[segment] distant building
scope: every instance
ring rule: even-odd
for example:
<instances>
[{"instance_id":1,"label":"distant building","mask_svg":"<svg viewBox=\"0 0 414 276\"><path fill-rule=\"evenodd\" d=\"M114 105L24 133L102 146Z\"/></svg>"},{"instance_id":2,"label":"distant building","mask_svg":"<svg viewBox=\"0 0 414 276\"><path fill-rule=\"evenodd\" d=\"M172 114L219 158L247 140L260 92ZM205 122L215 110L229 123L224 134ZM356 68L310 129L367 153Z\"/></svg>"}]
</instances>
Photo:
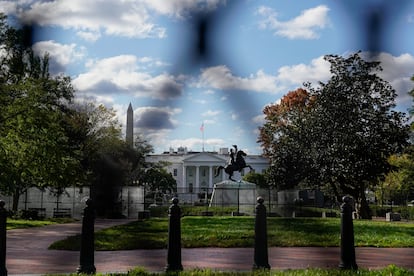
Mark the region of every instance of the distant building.
<instances>
[{"instance_id":1,"label":"distant building","mask_svg":"<svg viewBox=\"0 0 414 276\"><path fill-rule=\"evenodd\" d=\"M155 163L162 161L167 162L168 166L166 168L172 175L177 182L177 188L179 192L190 193L197 192L204 189L212 189L215 183L217 183L227 179L228 175L222 169L218 176L215 176L216 169L220 166L225 166L229 159L229 155L228 148L222 148L217 152L198 152L188 151L187 148L180 147L177 151L170 149L170 151L159 154L154 154L146 156L146 162ZM249 155L245 157L246 164L251 165L254 171L258 173L262 173L269 167L269 160L259 155ZM250 171L250 168L246 168L241 171L241 173L235 172L233 178L237 180Z\"/></svg>"},{"instance_id":2,"label":"distant building","mask_svg":"<svg viewBox=\"0 0 414 276\"><path fill-rule=\"evenodd\" d=\"M203 189L212 189L214 184L222 181L228 178L227 174L222 170L218 176L215 176L216 169L220 166L224 166L228 163L229 157L229 152L228 148L222 148L217 152L199 152L189 151L184 147L179 147L175 152L172 148L167 152L159 154L153 154L146 156L146 162L151 163L155 163L163 161L168 163L167 169L172 175L177 182L178 192L189 193L197 192ZM245 157L246 164L252 166L253 170L258 173L262 173L268 168L269 164L268 160L262 156L258 155L249 155ZM133 147L133 110L130 102L127 112L126 137L126 142ZM239 179L251 169L245 168L239 173L235 171L233 179Z\"/></svg>"}]
</instances>

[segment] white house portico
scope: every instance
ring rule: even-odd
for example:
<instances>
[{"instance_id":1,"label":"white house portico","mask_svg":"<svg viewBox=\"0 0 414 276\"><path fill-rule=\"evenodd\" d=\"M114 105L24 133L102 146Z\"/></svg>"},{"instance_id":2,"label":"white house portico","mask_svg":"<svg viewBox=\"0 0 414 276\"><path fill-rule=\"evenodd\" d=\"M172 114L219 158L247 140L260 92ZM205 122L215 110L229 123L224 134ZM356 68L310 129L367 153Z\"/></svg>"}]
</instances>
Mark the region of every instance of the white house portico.
<instances>
[{"instance_id":1,"label":"white house portico","mask_svg":"<svg viewBox=\"0 0 414 276\"><path fill-rule=\"evenodd\" d=\"M177 180L177 188L187 188L189 193L194 188L197 190L201 189L212 188L214 184L223 180L224 174L220 173L216 178L215 175L215 171L217 167L226 163L226 159L222 156L206 152L201 152L201 153L190 155L183 159L183 174L181 184L184 185L179 185Z\"/></svg>"}]
</instances>

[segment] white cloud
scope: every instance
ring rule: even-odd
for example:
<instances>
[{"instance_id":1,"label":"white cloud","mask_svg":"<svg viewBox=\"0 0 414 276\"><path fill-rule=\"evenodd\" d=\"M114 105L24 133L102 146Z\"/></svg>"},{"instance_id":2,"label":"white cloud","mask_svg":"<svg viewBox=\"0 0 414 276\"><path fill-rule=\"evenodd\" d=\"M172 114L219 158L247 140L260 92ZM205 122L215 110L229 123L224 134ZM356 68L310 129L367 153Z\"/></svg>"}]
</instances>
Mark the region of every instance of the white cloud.
<instances>
[{"instance_id":1,"label":"white cloud","mask_svg":"<svg viewBox=\"0 0 414 276\"><path fill-rule=\"evenodd\" d=\"M121 55L99 60L92 60L87 63L89 71L80 75L72 80L75 88L81 91L93 93L106 93L110 94L123 93L139 97L148 97L161 100L166 100L181 97L183 88L181 83L177 82L174 76L165 73L155 76L145 72L139 71L138 58L132 55Z\"/></svg>"},{"instance_id":2,"label":"white cloud","mask_svg":"<svg viewBox=\"0 0 414 276\"><path fill-rule=\"evenodd\" d=\"M37 55L42 56L46 53L50 54L49 55L51 64L50 63L51 68L50 68L53 73L61 73L65 71L66 66L74 62L80 60L84 57L85 53L85 48L79 47L74 43L70 44L61 44L52 40L44 41L38 42L33 45L33 50Z\"/></svg>"},{"instance_id":3,"label":"white cloud","mask_svg":"<svg viewBox=\"0 0 414 276\"><path fill-rule=\"evenodd\" d=\"M150 37L163 38L166 36L166 28L155 23L155 16L158 14L179 17L185 16L188 12L204 10L213 10L226 0L170 0L166 1L160 0L141 0L123 1L103 0L95 1L73 0L51 0L47 1L25 0L18 1L0 1L0 10L8 14L15 14L22 22L29 23L34 23L44 26L58 26L68 29L73 29L77 31L78 36L88 41L95 41L100 38L102 34L138 38L146 38Z\"/></svg>"},{"instance_id":4,"label":"white cloud","mask_svg":"<svg viewBox=\"0 0 414 276\"><path fill-rule=\"evenodd\" d=\"M202 71L197 83L196 86L224 90L241 90L255 92L259 93L263 92L276 94L286 92L290 89L299 87L305 82L315 82L324 81L330 79L330 64L323 59L323 56L322 56L312 60L310 64L300 64L289 66L284 66L279 69L277 75L270 75L261 70L256 73L246 77L235 76L228 67L224 65L206 68Z\"/></svg>"},{"instance_id":5,"label":"white cloud","mask_svg":"<svg viewBox=\"0 0 414 276\"><path fill-rule=\"evenodd\" d=\"M303 63L295 65L289 66L285 66L281 67L278 71L278 80L283 83L287 86L296 85L301 85L305 82L311 82L315 83L320 81L324 81L328 80L331 76L330 69L330 63L324 60L324 56L320 56L320 57L313 59L310 64L305 64Z\"/></svg>"},{"instance_id":6,"label":"white cloud","mask_svg":"<svg viewBox=\"0 0 414 276\"><path fill-rule=\"evenodd\" d=\"M382 53L374 58L377 60L378 59L381 63L383 70L380 74L384 79L391 80L401 78L409 78L413 75L414 69L414 57L410 54L406 53L398 56L394 56L388 53Z\"/></svg>"},{"instance_id":7,"label":"white cloud","mask_svg":"<svg viewBox=\"0 0 414 276\"><path fill-rule=\"evenodd\" d=\"M252 120L255 124L259 125L263 125L265 122L265 116L266 115L263 114L255 116Z\"/></svg>"},{"instance_id":8,"label":"white cloud","mask_svg":"<svg viewBox=\"0 0 414 276\"><path fill-rule=\"evenodd\" d=\"M42 26L59 26L65 28L71 28L77 30L80 36L89 40L95 39L99 36L101 31L107 35L111 35L140 38L152 37L156 37L160 38L165 37L165 28L158 26L152 22L152 17L149 12L147 6L143 5L142 1L113 1L107 0L95 1L73 0L45 1L37 1L33 0L29 8L21 9L17 6L15 13L21 20L27 23L36 23Z\"/></svg>"},{"instance_id":9,"label":"white cloud","mask_svg":"<svg viewBox=\"0 0 414 276\"><path fill-rule=\"evenodd\" d=\"M318 85L319 82L326 82L331 78L330 67L330 63L324 60L323 56L314 59L308 64L303 63L299 64L281 67L276 75L269 75L261 71L247 78L233 75L230 69L224 65L220 66L212 67L202 70L197 86L222 90L242 90L254 92L284 93L302 86L303 83L310 82L314 85ZM383 78L391 84L396 91L398 95L396 102L405 111L411 104L412 99L407 93L414 88L414 83L409 79L413 76L414 68L414 57L409 54L403 54L399 56L393 56L387 53L382 53L375 58L380 60L384 71L377 73Z\"/></svg>"},{"instance_id":10,"label":"white cloud","mask_svg":"<svg viewBox=\"0 0 414 276\"><path fill-rule=\"evenodd\" d=\"M382 78L390 83L396 91L398 96L397 97L396 102L400 107L403 111L407 111L408 108L411 107L412 97L407 93L413 89L414 89L414 82L410 80L414 73L414 57L410 54L402 54L399 56L393 56L387 53L382 53L376 57L381 61L381 65L384 71L378 73Z\"/></svg>"},{"instance_id":11,"label":"white cloud","mask_svg":"<svg viewBox=\"0 0 414 276\"><path fill-rule=\"evenodd\" d=\"M186 16L188 12L209 11L214 10L221 4L225 4L227 0L167 0L169 1L161 0L145 0L141 2L143 2L151 8L161 14L166 15L174 16L180 18Z\"/></svg>"},{"instance_id":12,"label":"white cloud","mask_svg":"<svg viewBox=\"0 0 414 276\"><path fill-rule=\"evenodd\" d=\"M264 18L259 24L260 28L273 31L275 35L286 37L290 39L316 39L320 37L316 30L324 29L329 23L328 13L330 9L324 5L320 5L320 6L302 11L300 15L288 21L281 21L277 19L278 15L272 8L261 6L256 13Z\"/></svg>"},{"instance_id":13,"label":"white cloud","mask_svg":"<svg viewBox=\"0 0 414 276\"><path fill-rule=\"evenodd\" d=\"M217 124L217 121L212 119L206 119L204 120L203 121L204 125L213 125Z\"/></svg>"},{"instance_id":14,"label":"white cloud","mask_svg":"<svg viewBox=\"0 0 414 276\"><path fill-rule=\"evenodd\" d=\"M275 76L269 75L260 70L255 74L253 74L246 78L234 76L229 68L224 65L219 66L211 67L202 70L198 83L196 85L199 87L207 87L224 90L243 90L261 92L269 92L271 93L278 92L279 88L278 90L276 83L277 80Z\"/></svg>"},{"instance_id":15,"label":"white cloud","mask_svg":"<svg viewBox=\"0 0 414 276\"><path fill-rule=\"evenodd\" d=\"M209 90L211 89L204 91L204 94L207 95L214 95L216 92L213 90Z\"/></svg>"},{"instance_id":16,"label":"white cloud","mask_svg":"<svg viewBox=\"0 0 414 276\"><path fill-rule=\"evenodd\" d=\"M220 110L209 110L201 114L204 117L211 117L219 115L219 114L223 112Z\"/></svg>"},{"instance_id":17,"label":"white cloud","mask_svg":"<svg viewBox=\"0 0 414 276\"><path fill-rule=\"evenodd\" d=\"M5 14L14 13L16 11L18 4L19 6L19 1L0 1L0 12L4 13Z\"/></svg>"},{"instance_id":18,"label":"white cloud","mask_svg":"<svg viewBox=\"0 0 414 276\"><path fill-rule=\"evenodd\" d=\"M90 42L94 42L98 40L101 36L101 33L99 31L95 32L87 31L78 31L77 34L80 37L85 40Z\"/></svg>"},{"instance_id":19,"label":"white cloud","mask_svg":"<svg viewBox=\"0 0 414 276\"><path fill-rule=\"evenodd\" d=\"M164 144L170 146L174 148L177 148L182 146L187 147L188 150L194 150L201 149L203 144L204 144L206 150L211 150L216 149L216 150L221 147L223 147L228 143L224 140L219 138L215 138L205 139L204 140L200 138L188 138L186 139L174 139L166 141Z\"/></svg>"}]
</instances>

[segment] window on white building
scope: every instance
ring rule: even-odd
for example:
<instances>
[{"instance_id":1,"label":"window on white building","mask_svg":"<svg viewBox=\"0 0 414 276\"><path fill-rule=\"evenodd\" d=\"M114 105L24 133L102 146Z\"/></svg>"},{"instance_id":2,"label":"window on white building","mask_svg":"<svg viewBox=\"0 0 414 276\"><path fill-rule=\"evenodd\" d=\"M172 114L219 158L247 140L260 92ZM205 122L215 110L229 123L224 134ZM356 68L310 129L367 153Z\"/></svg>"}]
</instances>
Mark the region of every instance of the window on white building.
<instances>
[{"instance_id":1,"label":"window on white building","mask_svg":"<svg viewBox=\"0 0 414 276\"><path fill-rule=\"evenodd\" d=\"M178 175L178 170L175 168L173 171L173 175L176 176Z\"/></svg>"}]
</instances>

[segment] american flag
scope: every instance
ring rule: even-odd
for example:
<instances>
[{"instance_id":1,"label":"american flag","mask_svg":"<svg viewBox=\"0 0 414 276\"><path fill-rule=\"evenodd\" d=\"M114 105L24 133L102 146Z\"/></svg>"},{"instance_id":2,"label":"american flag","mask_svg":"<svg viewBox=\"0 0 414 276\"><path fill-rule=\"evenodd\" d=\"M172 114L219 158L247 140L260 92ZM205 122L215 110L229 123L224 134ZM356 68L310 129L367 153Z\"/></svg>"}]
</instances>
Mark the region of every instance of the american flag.
<instances>
[{"instance_id":1,"label":"american flag","mask_svg":"<svg viewBox=\"0 0 414 276\"><path fill-rule=\"evenodd\" d=\"M200 127L200 131L203 132L204 132L204 122L203 122Z\"/></svg>"}]
</instances>

